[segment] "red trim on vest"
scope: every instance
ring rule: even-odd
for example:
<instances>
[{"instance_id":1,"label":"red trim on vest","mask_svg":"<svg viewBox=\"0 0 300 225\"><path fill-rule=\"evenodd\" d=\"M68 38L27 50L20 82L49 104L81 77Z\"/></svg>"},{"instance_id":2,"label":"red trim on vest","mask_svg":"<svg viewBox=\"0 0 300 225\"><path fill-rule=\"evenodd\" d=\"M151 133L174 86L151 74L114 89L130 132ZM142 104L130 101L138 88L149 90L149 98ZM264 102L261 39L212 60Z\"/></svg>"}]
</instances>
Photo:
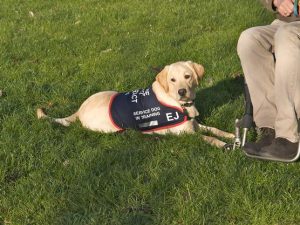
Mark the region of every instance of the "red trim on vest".
<instances>
[{"instance_id":1,"label":"red trim on vest","mask_svg":"<svg viewBox=\"0 0 300 225\"><path fill-rule=\"evenodd\" d=\"M118 129L118 131L122 131L126 130L122 128L117 125L114 121L111 114L111 106L115 98L119 93L117 93L113 95L110 99L108 111L109 111L109 117L111 122L116 129Z\"/></svg>"},{"instance_id":2,"label":"red trim on vest","mask_svg":"<svg viewBox=\"0 0 300 225\"><path fill-rule=\"evenodd\" d=\"M172 128L183 124L184 123L188 120L188 117L186 116L185 115L184 119L185 120L178 123L171 125L164 126L155 128L150 130L145 131L141 132L144 133L156 131L166 129ZM163 102L158 99L156 93L153 92L155 95L159 103L167 107L172 108L176 110L182 111L181 112L181 113L185 113L184 112L183 108L175 106L169 105Z\"/></svg>"},{"instance_id":3,"label":"red trim on vest","mask_svg":"<svg viewBox=\"0 0 300 225\"><path fill-rule=\"evenodd\" d=\"M163 105L170 108L174 108L173 109L181 111L181 113L185 113L184 112L183 108L175 106L169 105L163 102L162 102L157 98L156 93L152 92L154 93L156 97L158 102Z\"/></svg>"},{"instance_id":4,"label":"red trim on vest","mask_svg":"<svg viewBox=\"0 0 300 225\"><path fill-rule=\"evenodd\" d=\"M185 120L176 124L164 126L152 129L151 130L143 131L141 132L144 133L151 132L160 130L172 128L183 124L183 123L187 122L187 116L185 116L184 119Z\"/></svg>"}]
</instances>

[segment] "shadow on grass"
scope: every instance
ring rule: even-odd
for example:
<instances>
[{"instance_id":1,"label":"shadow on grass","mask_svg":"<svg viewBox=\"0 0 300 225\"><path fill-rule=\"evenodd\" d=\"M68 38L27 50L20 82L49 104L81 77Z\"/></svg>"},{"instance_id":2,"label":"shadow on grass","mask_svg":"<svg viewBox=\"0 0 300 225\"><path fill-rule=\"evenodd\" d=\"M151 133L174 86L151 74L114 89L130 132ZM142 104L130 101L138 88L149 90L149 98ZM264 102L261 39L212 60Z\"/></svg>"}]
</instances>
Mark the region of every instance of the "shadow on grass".
<instances>
[{"instance_id":1,"label":"shadow on grass","mask_svg":"<svg viewBox=\"0 0 300 225\"><path fill-rule=\"evenodd\" d=\"M199 119L202 120L205 118L210 116L213 110L224 105L234 101L238 99L243 93L243 85L244 79L242 75L235 76L237 77L226 79L221 81L215 85L207 88L202 89L197 93L196 97L195 104L200 114Z\"/></svg>"}]
</instances>

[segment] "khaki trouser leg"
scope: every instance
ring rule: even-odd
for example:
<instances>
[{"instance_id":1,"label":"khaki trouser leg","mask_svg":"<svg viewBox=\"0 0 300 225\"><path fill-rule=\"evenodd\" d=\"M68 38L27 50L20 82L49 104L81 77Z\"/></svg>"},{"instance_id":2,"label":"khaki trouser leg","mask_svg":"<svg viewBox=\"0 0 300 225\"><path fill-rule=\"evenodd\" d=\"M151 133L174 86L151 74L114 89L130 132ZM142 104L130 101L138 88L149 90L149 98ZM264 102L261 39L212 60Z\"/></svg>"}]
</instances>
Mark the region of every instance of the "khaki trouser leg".
<instances>
[{"instance_id":1,"label":"khaki trouser leg","mask_svg":"<svg viewBox=\"0 0 300 225\"><path fill-rule=\"evenodd\" d=\"M250 28L242 33L239 39L238 46L238 54L240 58L246 81L248 85L253 106L253 112L254 120L258 127L265 127L274 128L274 124L277 111L275 106L274 93L275 65L273 53L272 54L274 43L274 36L279 26L278 24L272 24L270 25Z\"/></svg>"},{"instance_id":2,"label":"khaki trouser leg","mask_svg":"<svg viewBox=\"0 0 300 225\"><path fill-rule=\"evenodd\" d=\"M277 137L283 137L293 142L297 142L298 138L296 129L297 125L297 121L295 111L298 112L298 117L300 117L300 91L299 80L300 73L299 66L300 62L299 49L299 40L297 34L299 34L299 22L287 24L287 23L276 20L270 25L251 28L243 32L240 37L238 44L238 52L249 89L251 98L253 105L253 112L254 120L258 127L264 127L275 128ZM276 64L276 68L273 54L274 47L275 45ZM295 28L287 28L292 26ZM293 60L289 59L293 56ZM288 30L291 32L286 32Z\"/></svg>"},{"instance_id":3,"label":"khaki trouser leg","mask_svg":"<svg viewBox=\"0 0 300 225\"><path fill-rule=\"evenodd\" d=\"M298 142L298 127L297 118L300 118L300 47L300 22L294 22L280 26L275 35L275 52L276 56L275 77L275 99L277 110L277 114L275 124L276 136L285 138L293 142Z\"/></svg>"}]
</instances>

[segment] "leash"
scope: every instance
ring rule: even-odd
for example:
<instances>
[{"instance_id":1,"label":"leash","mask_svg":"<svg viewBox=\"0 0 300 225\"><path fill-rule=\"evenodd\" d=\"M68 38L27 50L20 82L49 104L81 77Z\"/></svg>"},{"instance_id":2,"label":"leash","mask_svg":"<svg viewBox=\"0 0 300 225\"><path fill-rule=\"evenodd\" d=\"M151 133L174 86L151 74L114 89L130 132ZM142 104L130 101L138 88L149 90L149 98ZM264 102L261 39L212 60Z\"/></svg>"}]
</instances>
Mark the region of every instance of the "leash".
<instances>
[{"instance_id":1,"label":"leash","mask_svg":"<svg viewBox=\"0 0 300 225\"><path fill-rule=\"evenodd\" d=\"M298 6L299 0L295 0L294 3L294 14L297 18L299 16L299 12L298 8L300 8Z\"/></svg>"}]
</instances>

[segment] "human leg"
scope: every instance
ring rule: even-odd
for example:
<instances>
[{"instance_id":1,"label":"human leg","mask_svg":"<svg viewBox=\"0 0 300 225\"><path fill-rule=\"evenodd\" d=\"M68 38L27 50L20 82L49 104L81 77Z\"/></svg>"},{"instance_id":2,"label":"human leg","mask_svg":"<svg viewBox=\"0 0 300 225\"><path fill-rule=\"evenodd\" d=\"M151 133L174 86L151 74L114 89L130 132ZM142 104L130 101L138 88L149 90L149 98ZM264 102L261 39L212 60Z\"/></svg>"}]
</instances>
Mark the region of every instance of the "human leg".
<instances>
[{"instance_id":1,"label":"human leg","mask_svg":"<svg viewBox=\"0 0 300 225\"><path fill-rule=\"evenodd\" d=\"M274 36L280 24L275 23L270 25L251 28L243 32L240 37L237 48L241 63L249 90L253 106L253 114L255 123L259 128L263 127L274 128L274 123L277 113L275 104L274 93L275 65L273 53L274 40Z\"/></svg>"},{"instance_id":2,"label":"human leg","mask_svg":"<svg viewBox=\"0 0 300 225\"><path fill-rule=\"evenodd\" d=\"M262 147L270 145L275 137L274 124L276 116L276 109L274 97L274 93L275 65L273 52L274 40L274 36L278 28L282 23L276 19L271 25L251 28L243 32L239 38L238 47L238 54L240 58L245 77L249 90L253 106L253 114L254 120L258 128L260 128L260 137L258 141L254 143L249 142L245 144L244 149L248 154L256 154Z\"/></svg>"},{"instance_id":3,"label":"human leg","mask_svg":"<svg viewBox=\"0 0 300 225\"><path fill-rule=\"evenodd\" d=\"M263 147L260 153L261 156L283 159L291 159L297 154L299 138L298 133L298 119L300 116L300 59L300 22L294 22L281 26L275 34L275 53L276 57L275 76L275 101L277 109L277 113L275 121L276 138L270 146Z\"/></svg>"},{"instance_id":4,"label":"human leg","mask_svg":"<svg viewBox=\"0 0 300 225\"><path fill-rule=\"evenodd\" d=\"M298 124L297 120L300 116L299 112L300 112L299 102L300 98L300 37L300 22L293 22L281 26L276 33L275 38L275 53L276 57L275 78L275 100L277 109L277 113L275 123L276 137L279 137L287 139L292 142L298 142Z\"/></svg>"}]
</instances>

